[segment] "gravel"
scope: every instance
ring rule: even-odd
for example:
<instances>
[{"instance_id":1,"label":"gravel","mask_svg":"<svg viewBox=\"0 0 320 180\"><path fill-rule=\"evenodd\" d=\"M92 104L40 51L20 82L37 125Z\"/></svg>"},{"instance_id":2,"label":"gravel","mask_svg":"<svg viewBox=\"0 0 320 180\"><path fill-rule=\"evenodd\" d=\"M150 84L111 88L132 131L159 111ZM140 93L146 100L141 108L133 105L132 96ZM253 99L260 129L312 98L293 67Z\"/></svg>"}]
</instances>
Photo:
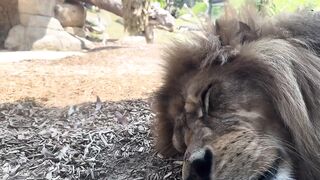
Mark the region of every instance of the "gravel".
<instances>
[{"instance_id":1,"label":"gravel","mask_svg":"<svg viewBox=\"0 0 320 180\"><path fill-rule=\"evenodd\" d=\"M151 111L149 105L151 101L146 99L112 102L102 102L97 96L97 101L93 103L87 103L75 105L63 108L47 107L39 103L32 99L25 99L14 103L0 104L0 176L3 180L36 179L103 179L109 180L180 179L182 162L180 157L169 159L165 159L155 152L153 146L154 142L152 137L151 126L155 116Z\"/></svg>"}]
</instances>

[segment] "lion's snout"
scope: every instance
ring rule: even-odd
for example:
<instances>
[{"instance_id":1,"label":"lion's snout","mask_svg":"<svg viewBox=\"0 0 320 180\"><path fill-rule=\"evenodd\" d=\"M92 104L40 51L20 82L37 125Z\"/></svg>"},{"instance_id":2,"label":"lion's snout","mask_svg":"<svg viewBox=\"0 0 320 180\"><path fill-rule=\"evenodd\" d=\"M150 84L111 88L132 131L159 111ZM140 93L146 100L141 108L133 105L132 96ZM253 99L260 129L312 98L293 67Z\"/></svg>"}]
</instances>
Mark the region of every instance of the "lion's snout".
<instances>
[{"instance_id":1,"label":"lion's snout","mask_svg":"<svg viewBox=\"0 0 320 180\"><path fill-rule=\"evenodd\" d=\"M183 179L186 180L200 180L205 179L209 180L212 175L212 167L214 164L214 155L212 151L208 148L201 148L191 153L187 151L185 154L183 169Z\"/></svg>"}]
</instances>

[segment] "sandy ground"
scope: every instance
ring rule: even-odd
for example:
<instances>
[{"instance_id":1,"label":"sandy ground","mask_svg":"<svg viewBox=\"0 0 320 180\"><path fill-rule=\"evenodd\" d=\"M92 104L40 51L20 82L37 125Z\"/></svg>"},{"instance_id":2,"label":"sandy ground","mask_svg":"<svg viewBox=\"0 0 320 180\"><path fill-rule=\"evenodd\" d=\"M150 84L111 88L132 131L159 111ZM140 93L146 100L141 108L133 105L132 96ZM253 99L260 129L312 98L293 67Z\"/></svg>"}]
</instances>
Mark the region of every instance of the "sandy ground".
<instances>
[{"instance_id":1,"label":"sandy ground","mask_svg":"<svg viewBox=\"0 0 320 180\"><path fill-rule=\"evenodd\" d=\"M70 51L12 51L0 50L0 63L11 62L19 62L25 60L44 60L42 59L51 60L55 60L60 59L71 56L78 56L86 54L84 52Z\"/></svg>"},{"instance_id":2,"label":"sandy ground","mask_svg":"<svg viewBox=\"0 0 320 180\"><path fill-rule=\"evenodd\" d=\"M1 58L0 63L0 103L11 102L25 98L33 98L38 101L47 105L59 107L69 105L95 101L97 95L104 101L116 101L130 99L144 98L149 97L152 93L160 84L161 79L160 75L162 62L158 45L141 45L137 47L130 45L118 46L116 45L103 48L99 50L85 53L84 55L79 55L68 57L58 60L52 60L52 54L44 52L42 60L29 60L21 61L17 56L23 57L28 60L28 54L31 59L35 57L27 53L23 53L19 52L11 56L4 56L4 52L0 52L0 57L6 57L5 59Z\"/></svg>"}]
</instances>

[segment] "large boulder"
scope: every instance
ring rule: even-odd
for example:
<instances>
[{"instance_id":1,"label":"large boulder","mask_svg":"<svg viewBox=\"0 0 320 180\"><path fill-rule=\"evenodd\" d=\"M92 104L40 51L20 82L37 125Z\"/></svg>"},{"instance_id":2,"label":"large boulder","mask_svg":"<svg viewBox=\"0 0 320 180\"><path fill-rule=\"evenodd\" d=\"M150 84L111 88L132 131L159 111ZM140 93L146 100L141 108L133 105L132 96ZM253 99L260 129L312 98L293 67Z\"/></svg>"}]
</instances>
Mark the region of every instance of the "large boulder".
<instances>
[{"instance_id":1,"label":"large boulder","mask_svg":"<svg viewBox=\"0 0 320 180\"><path fill-rule=\"evenodd\" d=\"M18 0L0 0L0 48L2 48L5 40L7 36L10 29L14 26L18 24L19 24L18 4Z\"/></svg>"},{"instance_id":2,"label":"large boulder","mask_svg":"<svg viewBox=\"0 0 320 180\"><path fill-rule=\"evenodd\" d=\"M7 39L5 40L4 47L7 49L15 51L25 49L27 48L23 47L24 46L23 41L24 43L24 35L25 27L21 25L16 25L18 26L14 26L10 31Z\"/></svg>"},{"instance_id":3,"label":"large boulder","mask_svg":"<svg viewBox=\"0 0 320 180\"><path fill-rule=\"evenodd\" d=\"M10 30L4 45L8 50L57 50L76 51L84 49L91 49L94 45L90 41L83 39L84 33L82 29L76 27L83 27L86 16L84 8L81 5L65 4L63 0L17 0L18 4L16 4L17 11L16 14L19 18L20 24L15 26ZM61 24L66 25L71 28L65 28L70 32L68 33ZM4 1L13 1L11 0L0 0L0 5ZM55 10L57 13L59 20L55 18ZM2 10L0 6L0 14Z\"/></svg>"},{"instance_id":4,"label":"large boulder","mask_svg":"<svg viewBox=\"0 0 320 180\"><path fill-rule=\"evenodd\" d=\"M48 28L56 30L63 30L63 28L60 23L56 18L52 17L42 16L38 15L34 15L21 13L20 16L20 20L21 24L27 27L37 27Z\"/></svg>"},{"instance_id":5,"label":"large boulder","mask_svg":"<svg viewBox=\"0 0 320 180\"><path fill-rule=\"evenodd\" d=\"M56 5L56 0L19 0L19 12L21 13L30 14L34 14L38 15L47 16L51 17L54 16L54 9Z\"/></svg>"},{"instance_id":6,"label":"large boulder","mask_svg":"<svg viewBox=\"0 0 320 180\"><path fill-rule=\"evenodd\" d=\"M65 31L56 31L56 32L48 34L41 39L36 40L32 45L31 51L32 50L46 50L65 51L79 51L85 49L93 49L94 47L93 43L83 38L76 38Z\"/></svg>"},{"instance_id":7,"label":"large boulder","mask_svg":"<svg viewBox=\"0 0 320 180\"><path fill-rule=\"evenodd\" d=\"M58 4L62 4L65 3L65 0L56 0L57 5Z\"/></svg>"},{"instance_id":8,"label":"large boulder","mask_svg":"<svg viewBox=\"0 0 320 180\"><path fill-rule=\"evenodd\" d=\"M83 27L85 23L86 17L86 12L83 6L82 6L78 4L73 4L66 3L62 4L57 4L55 8L55 17L59 20L63 27Z\"/></svg>"},{"instance_id":9,"label":"large boulder","mask_svg":"<svg viewBox=\"0 0 320 180\"><path fill-rule=\"evenodd\" d=\"M83 49L89 49L93 47L93 46L90 42L80 38L76 38L65 31L56 30L48 28L38 27L27 27L20 25L18 25L11 29L8 37L5 43L5 47L10 50L60 50L77 51Z\"/></svg>"},{"instance_id":10,"label":"large boulder","mask_svg":"<svg viewBox=\"0 0 320 180\"><path fill-rule=\"evenodd\" d=\"M78 39L74 38L66 32L60 31L61 32L57 32L54 34L49 34L44 37L43 38L36 41L32 44L32 50L66 50L77 51L83 49L82 46L81 41Z\"/></svg>"},{"instance_id":11,"label":"large boulder","mask_svg":"<svg viewBox=\"0 0 320 180\"><path fill-rule=\"evenodd\" d=\"M86 34L83 28L77 27L65 27L64 30L69 33L73 35L78 36L84 38L86 37Z\"/></svg>"},{"instance_id":12,"label":"large boulder","mask_svg":"<svg viewBox=\"0 0 320 180\"><path fill-rule=\"evenodd\" d=\"M174 30L175 22L175 18L171 15L169 11L165 10L162 8L161 8L159 3L152 3L149 12L150 17L149 22L151 24L157 26L159 26L167 30L172 31Z\"/></svg>"}]
</instances>

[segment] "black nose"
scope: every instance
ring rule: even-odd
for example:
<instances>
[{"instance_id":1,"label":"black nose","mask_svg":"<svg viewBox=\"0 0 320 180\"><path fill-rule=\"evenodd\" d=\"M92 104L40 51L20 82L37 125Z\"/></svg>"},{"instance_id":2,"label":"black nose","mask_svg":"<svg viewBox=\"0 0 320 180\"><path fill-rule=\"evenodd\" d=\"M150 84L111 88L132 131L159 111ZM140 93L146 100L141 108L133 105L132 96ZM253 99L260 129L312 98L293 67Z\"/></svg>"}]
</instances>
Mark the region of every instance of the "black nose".
<instances>
[{"instance_id":1,"label":"black nose","mask_svg":"<svg viewBox=\"0 0 320 180\"><path fill-rule=\"evenodd\" d=\"M190 173L188 178L186 179L189 180L210 180L210 176L213 164L213 153L208 149L203 149L205 150L201 150L194 153L190 156L189 160L191 164L190 169Z\"/></svg>"}]
</instances>

